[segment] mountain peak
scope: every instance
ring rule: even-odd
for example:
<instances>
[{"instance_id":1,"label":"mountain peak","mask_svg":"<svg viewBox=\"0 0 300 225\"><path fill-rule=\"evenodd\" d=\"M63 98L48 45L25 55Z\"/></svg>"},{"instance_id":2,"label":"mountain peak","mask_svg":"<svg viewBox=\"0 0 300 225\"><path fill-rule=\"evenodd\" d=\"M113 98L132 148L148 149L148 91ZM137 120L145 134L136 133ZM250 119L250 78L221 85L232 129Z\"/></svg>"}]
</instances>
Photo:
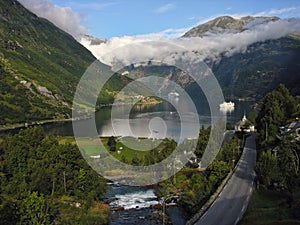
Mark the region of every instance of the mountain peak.
<instances>
[{"instance_id":1,"label":"mountain peak","mask_svg":"<svg viewBox=\"0 0 300 225\"><path fill-rule=\"evenodd\" d=\"M97 38L90 35L84 35L84 36L83 38L89 41L90 41L90 45L99 45L103 43L106 43L107 41L107 39L105 38Z\"/></svg>"},{"instance_id":2,"label":"mountain peak","mask_svg":"<svg viewBox=\"0 0 300 225\"><path fill-rule=\"evenodd\" d=\"M247 16L239 18L234 18L230 16L222 16L214 19L191 29L191 30L184 34L183 37L201 37L205 36L206 33L222 33L224 32L237 33L249 28L250 27L259 24L272 21L276 21L280 19L277 17L257 17Z\"/></svg>"}]
</instances>

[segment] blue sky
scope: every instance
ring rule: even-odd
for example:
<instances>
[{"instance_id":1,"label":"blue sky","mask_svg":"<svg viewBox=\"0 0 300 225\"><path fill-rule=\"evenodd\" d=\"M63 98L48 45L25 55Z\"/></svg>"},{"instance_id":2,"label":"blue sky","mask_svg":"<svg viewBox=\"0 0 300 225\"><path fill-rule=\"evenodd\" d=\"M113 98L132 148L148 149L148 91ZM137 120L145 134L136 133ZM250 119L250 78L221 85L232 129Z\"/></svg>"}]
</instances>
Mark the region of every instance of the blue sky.
<instances>
[{"instance_id":1,"label":"blue sky","mask_svg":"<svg viewBox=\"0 0 300 225\"><path fill-rule=\"evenodd\" d=\"M161 32L168 29L173 29L173 33L178 29L184 28L185 30L211 18L222 15L255 15L257 14L269 16L273 15L284 18L289 17L297 17L300 13L300 0L265 0L261 1L255 0L248 1L234 0L221 0L199 1L195 0L167 1L155 0L151 1L141 0L111 0L107 1L101 0L48 0L53 4L64 7L70 7L84 18L83 24L88 29L90 34L97 37L101 37L110 38L116 36L128 36Z\"/></svg>"}]
</instances>

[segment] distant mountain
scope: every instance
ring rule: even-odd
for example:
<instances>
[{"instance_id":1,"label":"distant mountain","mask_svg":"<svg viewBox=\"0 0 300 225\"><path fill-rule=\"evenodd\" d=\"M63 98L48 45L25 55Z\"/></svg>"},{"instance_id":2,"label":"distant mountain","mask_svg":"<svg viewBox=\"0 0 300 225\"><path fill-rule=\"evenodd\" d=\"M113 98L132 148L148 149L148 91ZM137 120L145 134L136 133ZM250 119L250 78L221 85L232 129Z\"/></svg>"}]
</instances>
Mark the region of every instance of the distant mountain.
<instances>
[{"instance_id":1,"label":"distant mountain","mask_svg":"<svg viewBox=\"0 0 300 225\"><path fill-rule=\"evenodd\" d=\"M215 60L205 60L214 73L218 80L223 90L224 94L227 99L250 98L259 99L267 93L277 87L280 83L284 83L289 88L293 94L300 94L300 34L293 34L276 40L269 40L264 42L260 42L250 45L245 52L231 55L229 57L224 54L220 56ZM224 33L238 33L254 27L260 24L280 20L276 17L244 17L239 19L235 19L231 17L223 16L191 29L182 38L195 37L202 37L208 34L222 35ZM186 89L193 95L200 93L195 84L190 84Z\"/></svg>"},{"instance_id":2,"label":"distant mountain","mask_svg":"<svg viewBox=\"0 0 300 225\"><path fill-rule=\"evenodd\" d=\"M293 94L300 94L300 34L292 34L279 39L255 43L249 46L241 53L236 53L229 56L224 52L214 58L207 58L205 61L215 75L220 84L226 99L261 99L265 94L278 87L279 83L283 83L289 88ZM237 19L227 16L223 16L191 29L181 38L186 38L211 36L216 37L225 34L230 38L230 34L237 34L252 29L256 29L257 26L273 21L281 20L276 17L244 17ZM197 100L205 98L202 92L188 75L178 69L171 66L156 66L149 63L149 65L135 68L127 68L128 72L132 78L139 78L147 75L163 76L177 83L187 90L193 98Z\"/></svg>"},{"instance_id":3,"label":"distant mountain","mask_svg":"<svg viewBox=\"0 0 300 225\"><path fill-rule=\"evenodd\" d=\"M107 39L105 38L97 38L90 35L84 35L84 36L83 38L88 41L90 41L90 44L93 45L98 45L104 43L108 42L107 41Z\"/></svg>"},{"instance_id":4,"label":"distant mountain","mask_svg":"<svg viewBox=\"0 0 300 225\"><path fill-rule=\"evenodd\" d=\"M90 64L96 60L94 56L85 48L75 40L72 36L61 30L45 19L40 18L26 9L17 0L0 0L0 125L30 122L34 121L58 118L69 118L71 115L71 111L73 96L78 82L81 77ZM120 88L130 81L126 78L119 77L112 78L110 82L106 85L107 92ZM110 94L102 93L103 99L102 103L108 103L112 98ZM101 41L96 39L92 41Z\"/></svg>"},{"instance_id":5,"label":"distant mountain","mask_svg":"<svg viewBox=\"0 0 300 225\"><path fill-rule=\"evenodd\" d=\"M236 54L230 57L223 56L220 61L211 65L213 71L223 89L225 95L230 98L245 98L249 97L257 99L262 98L265 94L278 87L280 83L285 84L293 94L300 94L300 35L289 35L289 36L275 40L271 40L260 43L256 43L248 47L247 52Z\"/></svg>"},{"instance_id":6,"label":"distant mountain","mask_svg":"<svg viewBox=\"0 0 300 225\"><path fill-rule=\"evenodd\" d=\"M266 23L272 21L276 21L280 19L277 17L254 17L248 16L240 18L235 18L228 16L222 16L214 19L210 21L193 28L184 34L182 37L186 38L189 37L201 37L205 36L206 33L211 33L220 34L225 32L228 33L239 33L259 24Z\"/></svg>"}]
</instances>

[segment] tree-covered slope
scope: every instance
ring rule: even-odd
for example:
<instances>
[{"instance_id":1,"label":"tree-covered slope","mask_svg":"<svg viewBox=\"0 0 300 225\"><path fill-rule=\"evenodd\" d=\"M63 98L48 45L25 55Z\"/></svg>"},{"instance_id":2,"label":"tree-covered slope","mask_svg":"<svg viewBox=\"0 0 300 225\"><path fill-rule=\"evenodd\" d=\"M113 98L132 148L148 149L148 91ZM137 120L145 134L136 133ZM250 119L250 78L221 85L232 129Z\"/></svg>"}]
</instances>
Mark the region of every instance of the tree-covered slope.
<instances>
[{"instance_id":1,"label":"tree-covered slope","mask_svg":"<svg viewBox=\"0 0 300 225\"><path fill-rule=\"evenodd\" d=\"M43 119L62 118L69 117L72 100L76 85L82 75L88 66L95 60L94 56L71 36L58 28L48 21L38 17L27 10L17 0L0 0L0 113L0 124L4 124L33 121Z\"/></svg>"},{"instance_id":2,"label":"tree-covered slope","mask_svg":"<svg viewBox=\"0 0 300 225\"><path fill-rule=\"evenodd\" d=\"M275 40L257 43L250 46L245 53L236 54L230 57L223 57L219 63L215 63L212 67L213 72L219 81L225 95L232 98L243 98L250 97L260 99L268 92L277 88L280 83L285 84L290 89L293 94L300 94L300 90L299 86L300 82L300 37L295 35Z\"/></svg>"}]
</instances>

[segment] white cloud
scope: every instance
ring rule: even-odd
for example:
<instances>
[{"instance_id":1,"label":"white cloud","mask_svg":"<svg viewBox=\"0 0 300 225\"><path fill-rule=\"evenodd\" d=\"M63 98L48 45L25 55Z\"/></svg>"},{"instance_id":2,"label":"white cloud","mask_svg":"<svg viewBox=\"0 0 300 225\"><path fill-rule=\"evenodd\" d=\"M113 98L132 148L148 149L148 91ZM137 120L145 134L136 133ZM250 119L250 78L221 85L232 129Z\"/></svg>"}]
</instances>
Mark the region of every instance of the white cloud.
<instances>
[{"instance_id":1,"label":"white cloud","mask_svg":"<svg viewBox=\"0 0 300 225\"><path fill-rule=\"evenodd\" d=\"M159 13L164 13L170 10L175 7L175 5L171 3L167 3L169 4L166 4L156 9L156 12Z\"/></svg>"},{"instance_id":2,"label":"white cloud","mask_svg":"<svg viewBox=\"0 0 300 225\"><path fill-rule=\"evenodd\" d=\"M86 47L99 59L106 64L113 66L116 61L120 61L127 65L137 60L146 61L159 57L172 57L175 53L177 57L180 52L188 55L187 52L198 52L198 58L204 59L207 58L216 58L222 53L228 56L237 53L246 51L248 46L257 42L262 42L268 40L277 39L294 32L300 32L300 19L293 19L291 20L281 20L265 23L259 23L242 32L234 34L233 33L209 34L200 39L199 37L170 40L163 40L144 35L136 36L116 37L111 39L106 43L91 46L89 42L83 39L81 43ZM128 48L123 48L121 51L116 50L125 46ZM152 39L160 41L152 41Z\"/></svg>"},{"instance_id":3,"label":"white cloud","mask_svg":"<svg viewBox=\"0 0 300 225\"><path fill-rule=\"evenodd\" d=\"M37 16L45 18L52 22L54 24L61 29L72 35L74 38L79 39L85 34L88 32L86 28L82 25L83 23L83 17L77 13L73 11L70 7L61 7L54 5L46 0L19 0L19 2L25 6L28 9L37 15Z\"/></svg>"},{"instance_id":4,"label":"white cloud","mask_svg":"<svg viewBox=\"0 0 300 225\"><path fill-rule=\"evenodd\" d=\"M189 20L195 20L197 18L193 16L193 17L186 18Z\"/></svg>"},{"instance_id":5,"label":"white cloud","mask_svg":"<svg viewBox=\"0 0 300 225\"><path fill-rule=\"evenodd\" d=\"M192 28L180 28L178 29L167 29L163 31L155 33L151 33L147 34L136 35L135 38L150 40L154 40L169 39L175 39L180 37L184 34L189 30Z\"/></svg>"},{"instance_id":6,"label":"white cloud","mask_svg":"<svg viewBox=\"0 0 300 225\"><path fill-rule=\"evenodd\" d=\"M287 13L289 13L295 11L299 11L300 9L300 7L290 7L288 8L276 9L272 9L267 11L263 11L255 14L254 16L268 16L281 15Z\"/></svg>"},{"instance_id":7,"label":"white cloud","mask_svg":"<svg viewBox=\"0 0 300 225\"><path fill-rule=\"evenodd\" d=\"M106 2L104 3L90 2L81 3L77 2L68 2L68 3L71 7L83 9L88 10L99 11L111 6L117 5L119 3L115 2Z\"/></svg>"}]
</instances>

